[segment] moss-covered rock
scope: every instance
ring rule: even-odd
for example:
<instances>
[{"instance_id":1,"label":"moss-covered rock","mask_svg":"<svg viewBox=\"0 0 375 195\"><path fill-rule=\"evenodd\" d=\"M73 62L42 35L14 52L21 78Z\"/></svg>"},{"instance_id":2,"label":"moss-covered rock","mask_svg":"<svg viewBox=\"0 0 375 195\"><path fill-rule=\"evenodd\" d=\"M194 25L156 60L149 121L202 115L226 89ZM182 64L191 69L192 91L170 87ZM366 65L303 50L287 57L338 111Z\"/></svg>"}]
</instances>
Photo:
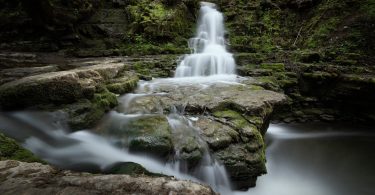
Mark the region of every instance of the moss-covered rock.
<instances>
[{"instance_id":1,"label":"moss-covered rock","mask_svg":"<svg viewBox=\"0 0 375 195\"><path fill-rule=\"evenodd\" d=\"M0 86L0 104L3 109L19 109L34 106L40 104L67 104L76 102L79 100L84 98L88 99L97 98L93 96L101 87L101 82L111 79L117 76L120 71L124 69L124 65L119 63L112 63L114 64L109 64L89 66L66 71L52 72L27 77L4 84Z\"/></svg>"},{"instance_id":2,"label":"moss-covered rock","mask_svg":"<svg viewBox=\"0 0 375 195\"><path fill-rule=\"evenodd\" d=\"M99 93L95 93L94 96L91 100L86 99L82 99L75 103L63 106L62 111L68 113L68 122L70 127L74 130L78 130L92 127L101 120L100 119L105 115L106 111L107 112L118 104L116 95L110 92L105 89Z\"/></svg>"},{"instance_id":3,"label":"moss-covered rock","mask_svg":"<svg viewBox=\"0 0 375 195\"><path fill-rule=\"evenodd\" d=\"M109 80L107 85L106 86L107 89L112 92L117 94L121 94L128 93L134 90L137 86L138 81L139 79L137 75L135 73L126 71L117 76L117 78Z\"/></svg>"},{"instance_id":4,"label":"moss-covered rock","mask_svg":"<svg viewBox=\"0 0 375 195\"><path fill-rule=\"evenodd\" d=\"M201 117L200 117L198 121L194 124L197 126L202 130L203 138L208 144L209 146L212 150L216 150L221 149L227 147L232 143L239 141L239 133L235 130L226 125L223 124L216 121Z\"/></svg>"},{"instance_id":5,"label":"moss-covered rock","mask_svg":"<svg viewBox=\"0 0 375 195\"><path fill-rule=\"evenodd\" d=\"M194 167L202 160L204 152L204 143L200 142L199 137L193 135L187 136L178 136L174 135L173 140L174 147L177 153L177 156L178 160L182 161L187 163L188 168L192 168ZM186 134L181 134L183 135L187 134L185 133Z\"/></svg>"},{"instance_id":6,"label":"moss-covered rock","mask_svg":"<svg viewBox=\"0 0 375 195\"><path fill-rule=\"evenodd\" d=\"M0 134L0 160L16 160L26 162L39 162L44 163L44 162L29 151L25 149L18 143L14 140L10 138L7 137L1 133Z\"/></svg>"},{"instance_id":7,"label":"moss-covered rock","mask_svg":"<svg viewBox=\"0 0 375 195\"><path fill-rule=\"evenodd\" d=\"M166 160L169 154L172 154L174 149L172 141L172 131L170 126L166 117L162 115L144 115L146 116L132 117L128 118L118 119L114 118L113 120L108 121L108 124L105 124L103 128L98 129L99 133L110 135L114 135L122 139L125 145L128 146L130 151L132 152L149 154L158 157L160 157Z\"/></svg>"},{"instance_id":8,"label":"moss-covered rock","mask_svg":"<svg viewBox=\"0 0 375 195\"><path fill-rule=\"evenodd\" d=\"M233 144L228 147L222 150L216 151L214 154L218 159L222 161L225 166L236 189L243 189L255 186L257 176L261 175L266 173L265 161L265 157L264 150L259 148L259 146L253 146L250 144L245 145L237 144ZM249 150L252 151L250 154Z\"/></svg>"},{"instance_id":9,"label":"moss-covered rock","mask_svg":"<svg viewBox=\"0 0 375 195\"><path fill-rule=\"evenodd\" d=\"M280 72L285 71L285 65L282 63L262 63L261 65L260 63L260 68L265 69L269 69L274 71L278 71Z\"/></svg>"}]
</instances>

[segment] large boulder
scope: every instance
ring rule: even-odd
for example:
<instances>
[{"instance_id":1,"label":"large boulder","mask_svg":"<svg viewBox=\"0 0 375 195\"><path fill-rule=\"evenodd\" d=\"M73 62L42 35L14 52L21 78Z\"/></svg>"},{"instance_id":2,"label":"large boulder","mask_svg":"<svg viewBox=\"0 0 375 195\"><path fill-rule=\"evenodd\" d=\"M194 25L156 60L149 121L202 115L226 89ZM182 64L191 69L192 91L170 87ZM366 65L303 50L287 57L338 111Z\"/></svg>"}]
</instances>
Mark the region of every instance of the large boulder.
<instances>
[{"instance_id":1,"label":"large boulder","mask_svg":"<svg viewBox=\"0 0 375 195\"><path fill-rule=\"evenodd\" d=\"M258 81L250 79L243 80L242 83L211 83L196 85L189 83L179 83L175 84L172 80L156 80L155 83L151 82L138 89L139 95L134 94L127 96L119 100L123 103L118 110L130 114L140 113L149 115L156 114L162 114L169 113L170 125L178 127L173 129L173 133L172 142L176 152L181 159L190 161L189 165L195 165L202 157L202 152L207 148L214 152L214 156L224 164L232 181L236 189L245 189L249 187L255 186L256 178L266 172L265 161L265 146L263 140L263 136L268 125L270 116L275 108L280 105L287 103L287 99L285 95L264 89L255 85ZM172 121L176 111L184 111L185 119L181 118L176 121ZM195 129L183 124L186 118L191 118L190 122ZM194 132L198 132L199 136L195 136ZM177 134L174 129L178 129Z\"/></svg>"},{"instance_id":2,"label":"large boulder","mask_svg":"<svg viewBox=\"0 0 375 195\"><path fill-rule=\"evenodd\" d=\"M60 171L48 165L44 165L37 163L27 163L16 161L0 161L0 193L5 195L18 194L28 194L32 195L45 194L59 194L63 195L76 194L160 194L173 194L206 195L217 194L207 186L188 181L182 181L169 177L152 177L141 175L137 176L121 175L103 175L84 173L76 173L68 171Z\"/></svg>"},{"instance_id":3,"label":"large boulder","mask_svg":"<svg viewBox=\"0 0 375 195\"><path fill-rule=\"evenodd\" d=\"M120 63L113 63L111 64L106 64L83 67L67 71L51 72L27 77L3 84L0 88L0 104L2 109L18 109L32 106L40 104L64 104L73 103L83 98L91 99L104 81L114 78L118 73L124 69L124 64Z\"/></svg>"},{"instance_id":4,"label":"large boulder","mask_svg":"<svg viewBox=\"0 0 375 195\"><path fill-rule=\"evenodd\" d=\"M256 184L257 177L261 175L266 173L265 161L265 157L263 149L259 150L256 152L250 150L243 144L239 144L235 145L233 144L228 147L222 150L218 151L214 154L225 166L230 176L235 189L247 189L250 187L254 187Z\"/></svg>"}]
</instances>

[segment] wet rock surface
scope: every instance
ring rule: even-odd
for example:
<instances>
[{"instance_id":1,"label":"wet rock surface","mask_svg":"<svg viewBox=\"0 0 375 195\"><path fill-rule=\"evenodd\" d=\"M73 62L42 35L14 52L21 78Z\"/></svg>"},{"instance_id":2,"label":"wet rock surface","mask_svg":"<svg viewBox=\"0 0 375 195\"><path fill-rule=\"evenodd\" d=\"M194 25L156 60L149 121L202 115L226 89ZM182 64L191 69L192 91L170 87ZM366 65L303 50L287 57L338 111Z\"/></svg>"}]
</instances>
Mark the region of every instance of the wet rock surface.
<instances>
[{"instance_id":1,"label":"wet rock surface","mask_svg":"<svg viewBox=\"0 0 375 195\"><path fill-rule=\"evenodd\" d=\"M255 185L256 178L260 175L266 173L264 151L265 147L262 136L269 122L270 117L274 110L287 103L286 96L280 93L269 91L255 85L257 81L243 78L240 83L232 82L193 83L185 82L176 83L173 79L154 80L146 83L141 83L135 94L129 94L120 98L120 104L117 111L122 113L149 118L156 114L167 117L172 128L170 132L174 150L179 158L187 161L188 167L193 168L203 157L201 148L205 148L205 143L213 153L213 156L224 164L234 185L235 189L246 189ZM173 119L175 111L183 113L186 121L190 121L192 127L179 124L178 128L173 128ZM187 132L196 132L201 139L194 139L195 135ZM174 154L164 155L164 159L170 159ZM131 131L135 128L128 125L127 129ZM184 128L196 128L190 131ZM137 136L141 139L145 134ZM113 121L109 124L119 124ZM123 117L120 113L119 118ZM121 120L130 120L124 118ZM177 133L175 129L179 129Z\"/></svg>"},{"instance_id":2,"label":"wet rock surface","mask_svg":"<svg viewBox=\"0 0 375 195\"><path fill-rule=\"evenodd\" d=\"M104 175L84 173L76 173L68 171L62 171L54 168L48 165L44 165L37 163L27 163L16 161L0 161L0 194L55 194L190 194L203 195L216 194L209 187L189 181L181 181L168 177L159 177L139 176L135 177L127 175Z\"/></svg>"},{"instance_id":3,"label":"wet rock surface","mask_svg":"<svg viewBox=\"0 0 375 195\"><path fill-rule=\"evenodd\" d=\"M120 139L127 148L132 152L145 154L158 157L163 157L168 155L173 152L172 138L172 131L169 125L166 117L162 115L149 115L147 116L138 116L127 118L120 116L114 117L104 124L99 128L97 128L97 132L103 134L108 135L115 136Z\"/></svg>"},{"instance_id":4,"label":"wet rock surface","mask_svg":"<svg viewBox=\"0 0 375 195\"><path fill-rule=\"evenodd\" d=\"M131 91L137 86L138 80L138 74L129 70L130 65L120 58L89 58L83 59L71 58L67 58L54 53L49 54L43 53L33 54L29 53L5 52L0 55L8 66L2 66L0 69L1 80L0 91L0 109L10 111L24 109L44 110L49 112L57 111L66 113L68 122L73 129L78 129L92 127L108 111L112 108L117 105L116 94L123 94Z\"/></svg>"}]
</instances>

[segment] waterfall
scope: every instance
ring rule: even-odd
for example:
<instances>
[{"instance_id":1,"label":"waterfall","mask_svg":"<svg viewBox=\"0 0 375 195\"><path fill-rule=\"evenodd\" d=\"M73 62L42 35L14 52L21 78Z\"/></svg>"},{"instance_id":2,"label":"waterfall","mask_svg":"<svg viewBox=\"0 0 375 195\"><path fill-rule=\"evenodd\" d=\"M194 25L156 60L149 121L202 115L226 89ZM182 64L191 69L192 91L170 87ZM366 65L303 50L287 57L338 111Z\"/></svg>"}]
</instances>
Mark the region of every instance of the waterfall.
<instances>
[{"instance_id":1,"label":"waterfall","mask_svg":"<svg viewBox=\"0 0 375 195\"><path fill-rule=\"evenodd\" d=\"M194 136L202 147L202 159L192 170L184 169L185 162L179 156L178 148L174 148L176 153L169 162L160 162L160 160L131 152L126 144L116 144L121 139L111 134L103 137L84 130L71 133L64 125L55 125L56 119L49 114L27 113L22 112L5 115L0 112L0 131L22 142L24 146L46 161L62 168L84 171L100 170L105 171L114 164L120 162L134 162L143 166L151 172L172 175L180 179L186 179L208 184L216 191L222 194L232 194L230 177L227 173L223 164L215 158L207 144L200 135L201 130L193 125L192 120L184 114L184 101L179 105L175 105L171 111L167 111L159 104L152 105L152 101L156 97L169 95L183 88L193 88L192 93L206 89L218 83L237 85L239 79L235 74L235 62L232 54L226 51L224 36L225 32L223 15L217 10L215 4L203 2L201 4L199 23L196 37L190 39L189 43L192 53L185 56L177 68L175 78L157 79L150 81L140 81L137 91L125 95L119 98L120 105L108 114L95 129L100 130L110 130L111 124L115 129L139 118L156 115L166 117L173 134L181 137ZM150 98L150 106L136 102L143 98ZM178 113L176 106L182 107ZM127 130L131 128L123 128Z\"/></svg>"},{"instance_id":2,"label":"waterfall","mask_svg":"<svg viewBox=\"0 0 375 195\"><path fill-rule=\"evenodd\" d=\"M218 11L215 4L211 3L201 2L200 15L196 37L190 39L188 45L192 52L190 55L186 55L177 68L175 73L175 77L209 76L214 75L231 74L235 74L235 61L232 54L226 51L224 35L225 34L224 23L224 19L223 14Z\"/></svg>"}]
</instances>

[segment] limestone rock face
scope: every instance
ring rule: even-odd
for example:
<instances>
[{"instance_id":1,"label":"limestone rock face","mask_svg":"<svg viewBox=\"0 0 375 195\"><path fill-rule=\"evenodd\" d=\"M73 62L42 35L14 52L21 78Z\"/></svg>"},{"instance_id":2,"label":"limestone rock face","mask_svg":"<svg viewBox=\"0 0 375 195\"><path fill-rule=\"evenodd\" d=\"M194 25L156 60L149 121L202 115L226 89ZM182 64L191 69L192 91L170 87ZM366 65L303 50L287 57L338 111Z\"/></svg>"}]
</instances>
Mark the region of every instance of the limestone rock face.
<instances>
[{"instance_id":1,"label":"limestone rock face","mask_svg":"<svg viewBox=\"0 0 375 195\"><path fill-rule=\"evenodd\" d=\"M288 102L284 94L273 92L254 85L257 81L250 79L246 79L239 83L235 84L231 83L211 83L206 86L196 85L189 83L181 83L173 84L171 80L166 80L156 81L155 85L151 82L141 86L136 93L120 98L119 112L130 114L145 114L144 116L160 115L167 114L171 126L180 125L176 128L172 128L171 135L173 147L177 155L188 162L189 168L193 168L202 158L202 148L207 148L213 152L213 156L224 164L232 181L236 189L246 189L250 187L255 186L256 178L266 172L263 136L268 125L270 116L275 108ZM182 110L191 123L192 127L181 124L175 124L173 120L176 110ZM147 127L152 127L150 118L144 122L138 123L142 128ZM187 132L198 132L200 139L194 139L195 135L187 134ZM149 134L145 132L139 135L141 137ZM187 129L193 127L196 129L192 131ZM165 160L172 156L164 156ZM118 129L131 129L130 127L126 128L117 128ZM176 133L177 128L180 132Z\"/></svg>"},{"instance_id":2,"label":"limestone rock face","mask_svg":"<svg viewBox=\"0 0 375 195\"><path fill-rule=\"evenodd\" d=\"M30 76L40 74L49 72L53 72L58 71L58 68L56 66L52 65L47 65L49 66L36 67L32 67L14 68L4 69L0 71L0 85L10 81L18 79L26 76Z\"/></svg>"},{"instance_id":3,"label":"limestone rock face","mask_svg":"<svg viewBox=\"0 0 375 195\"><path fill-rule=\"evenodd\" d=\"M139 98L135 101L130 109L141 112L153 112L161 108L167 110L172 106L183 106L187 111L195 113L201 113L206 110L212 111L224 109L228 107L232 107L248 114L256 114L269 113L272 111L272 107L285 103L287 99L285 95L271 91L265 90L261 88L254 88L246 84L242 85L214 84L203 90L197 85L179 87L174 85L164 85L157 89L153 89L155 93L165 93L165 95L150 95ZM149 110L145 110L146 108L142 105L148 105Z\"/></svg>"},{"instance_id":4,"label":"limestone rock face","mask_svg":"<svg viewBox=\"0 0 375 195\"><path fill-rule=\"evenodd\" d=\"M181 181L168 177L131 176L127 175L98 175L86 173L76 173L68 171L60 171L50 166L37 163L27 163L16 161L0 161L0 193L5 195L16 194L26 194L30 195L47 194L60 194L64 195L77 194L160 194L173 194L206 195L216 194L209 187L188 181Z\"/></svg>"},{"instance_id":5,"label":"limestone rock face","mask_svg":"<svg viewBox=\"0 0 375 195\"><path fill-rule=\"evenodd\" d=\"M0 101L1 105L4 109L21 108L31 106L38 104L47 104L54 103L58 104L65 103L72 103L82 98L92 98L100 84L106 80L114 77L124 68L124 64L118 63L107 64L84 67L67 71L51 72L27 77L3 84L0 88Z\"/></svg>"}]
</instances>

